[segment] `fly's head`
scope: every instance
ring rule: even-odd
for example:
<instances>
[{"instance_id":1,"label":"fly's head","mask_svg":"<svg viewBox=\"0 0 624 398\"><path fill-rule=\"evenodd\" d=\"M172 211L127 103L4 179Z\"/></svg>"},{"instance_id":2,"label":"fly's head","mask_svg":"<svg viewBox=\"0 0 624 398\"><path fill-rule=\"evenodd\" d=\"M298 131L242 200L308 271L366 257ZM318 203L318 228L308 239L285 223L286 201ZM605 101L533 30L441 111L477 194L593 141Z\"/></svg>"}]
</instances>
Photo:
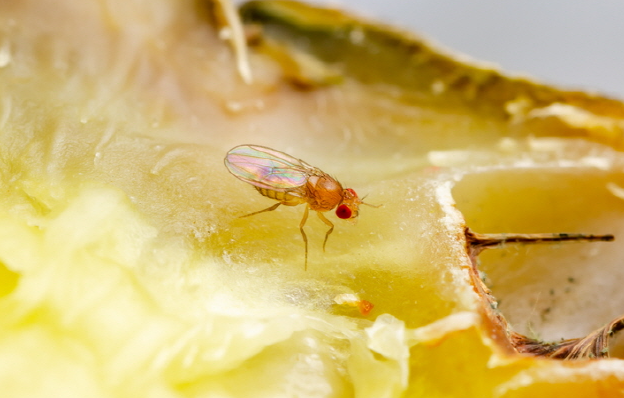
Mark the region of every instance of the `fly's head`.
<instances>
[{"instance_id":1,"label":"fly's head","mask_svg":"<svg viewBox=\"0 0 624 398\"><path fill-rule=\"evenodd\" d=\"M343 189L342 196L342 201L336 209L336 214L339 218L347 220L354 220L358 217L359 211L359 205L363 203L359 198L355 191L351 188Z\"/></svg>"}]
</instances>

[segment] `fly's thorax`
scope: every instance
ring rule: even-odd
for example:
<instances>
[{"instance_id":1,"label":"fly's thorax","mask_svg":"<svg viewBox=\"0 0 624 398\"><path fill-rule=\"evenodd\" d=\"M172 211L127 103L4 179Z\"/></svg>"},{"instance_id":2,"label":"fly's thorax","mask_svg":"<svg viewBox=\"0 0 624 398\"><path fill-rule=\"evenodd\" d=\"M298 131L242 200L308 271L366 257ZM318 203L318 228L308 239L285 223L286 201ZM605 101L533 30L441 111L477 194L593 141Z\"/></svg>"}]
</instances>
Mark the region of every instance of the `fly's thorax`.
<instances>
[{"instance_id":1,"label":"fly's thorax","mask_svg":"<svg viewBox=\"0 0 624 398\"><path fill-rule=\"evenodd\" d=\"M309 176L306 186L308 203L312 210L321 211L328 211L340 204L343 199L342 194L344 190L338 181L327 175L319 176Z\"/></svg>"},{"instance_id":2,"label":"fly's thorax","mask_svg":"<svg viewBox=\"0 0 624 398\"><path fill-rule=\"evenodd\" d=\"M358 217L359 213L359 206L362 202L354 190L349 188L343 190L341 194L342 198L341 202L336 210L336 214L339 218L344 219L348 219L353 220Z\"/></svg>"}]
</instances>

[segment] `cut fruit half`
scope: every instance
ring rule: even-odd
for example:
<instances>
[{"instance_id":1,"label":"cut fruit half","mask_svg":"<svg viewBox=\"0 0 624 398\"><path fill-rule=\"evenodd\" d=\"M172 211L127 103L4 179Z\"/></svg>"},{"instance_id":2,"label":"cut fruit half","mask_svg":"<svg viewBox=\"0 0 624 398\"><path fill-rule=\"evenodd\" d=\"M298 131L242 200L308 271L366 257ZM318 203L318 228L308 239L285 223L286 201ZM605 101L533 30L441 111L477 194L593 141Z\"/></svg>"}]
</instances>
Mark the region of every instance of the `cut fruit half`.
<instances>
[{"instance_id":1,"label":"cut fruit half","mask_svg":"<svg viewBox=\"0 0 624 398\"><path fill-rule=\"evenodd\" d=\"M585 336L622 315L619 265L624 158L621 153L624 103L600 96L561 90L460 60L411 34L334 11L285 1L250 2L241 8L252 80L241 78L241 45L230 46L232 13L224 19L212 18L221 4L171 0L95 3L61 0L51 5L30 1L0 3L0 285L0 385L6 397L88 396L93 397L516 397L609 395L623 389L624 367L621 344L609 352L614 359L563 361L522 353L513 343L520 333L536 345ZM264 145L312 163L381 208L362 207L355 226L327 214L336 227L324 253L322 247L327 225L312 216L308 222L309 264L304 271L304 248L299 229L303 206L284 207L249 218L239 217L277 203L227 173L222 161L228 149L245 144ZM578 233L615 236L616 242L583 242L536 246L506 246L477 256L467 250L466 227L481 234Z\"/></svg>"}]
</instances>

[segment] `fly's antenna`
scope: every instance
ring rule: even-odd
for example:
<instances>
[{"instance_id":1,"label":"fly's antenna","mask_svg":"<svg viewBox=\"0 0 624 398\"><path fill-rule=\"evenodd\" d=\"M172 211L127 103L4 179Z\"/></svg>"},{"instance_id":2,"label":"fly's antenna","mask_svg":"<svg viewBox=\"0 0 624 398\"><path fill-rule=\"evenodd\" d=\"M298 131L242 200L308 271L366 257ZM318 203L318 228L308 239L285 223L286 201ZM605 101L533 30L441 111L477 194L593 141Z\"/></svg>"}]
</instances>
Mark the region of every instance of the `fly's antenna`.
<instances>
[{"instance_id":1,"label":"fly's antenna","mask_svg":"<svg viewBox=\"0 0 624 398\"><path fill-rule=\"evenodd\" d=\"M368 203L367 203L363 201L368 195L367 193L365 196L364 195L360 201L360 203L374 208L378 208L383 207L383 204L375 205Z\"/></svg>"}]
</instances>

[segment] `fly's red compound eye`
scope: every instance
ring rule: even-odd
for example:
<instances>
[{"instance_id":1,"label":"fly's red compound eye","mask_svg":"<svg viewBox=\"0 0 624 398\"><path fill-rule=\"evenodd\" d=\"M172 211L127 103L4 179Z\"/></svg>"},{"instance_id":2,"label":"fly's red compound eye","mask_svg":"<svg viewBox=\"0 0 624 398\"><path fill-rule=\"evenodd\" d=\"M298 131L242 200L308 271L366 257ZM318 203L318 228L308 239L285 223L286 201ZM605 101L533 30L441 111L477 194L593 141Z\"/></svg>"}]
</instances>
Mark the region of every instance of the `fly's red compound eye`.
<instances>
[{"instance_id":1,"label":"fly's red compound eye","mask_svg":"<svg viewBox=\"0 0 624 398\"><path fill-rule=\"evenodd\" d=\"M336 209L336 215L341 219L347 219L351 218L352 214L352 210L346 205L342 204Z\"/></svg>"},{"instance_id":2,"label":"fly's red compound eye","mask_svg":"<svg viewBox=\"0 0 624 398\"><path fill-rule=\"evenodd\" d=\"M346 191L347 191L353 196L351 197L357 198L358 196L354 190L350 188L347 188Z\"/></svg>"}]
</instances>

